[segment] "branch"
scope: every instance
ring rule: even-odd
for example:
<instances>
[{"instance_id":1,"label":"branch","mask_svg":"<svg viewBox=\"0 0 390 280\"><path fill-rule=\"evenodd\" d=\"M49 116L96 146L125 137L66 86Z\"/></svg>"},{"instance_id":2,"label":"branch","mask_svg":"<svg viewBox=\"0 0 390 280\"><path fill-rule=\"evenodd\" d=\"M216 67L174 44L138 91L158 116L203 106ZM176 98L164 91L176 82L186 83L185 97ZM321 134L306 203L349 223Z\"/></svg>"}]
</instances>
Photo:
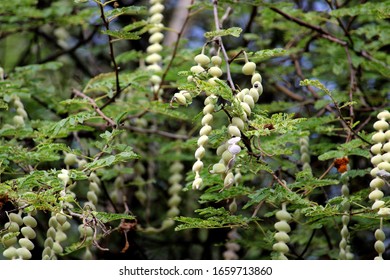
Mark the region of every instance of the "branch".
<instances>
[{"instance_id":1,"label":"branch","mask_svg":"<svg viewBox=\"0 0 390 280\"><path fill-rule=\"evenodd\" d=\"M230 70L229 62L229 58L228 56L221 37L216 37L215 39L217 43L221 49L223 55L226 62L226 68L227 80L232 90L235 91L235 89L234 82L233 82ZM222 27L218 16L218 0L212 0L213 5L214 19L216 27L216 31L220 31L221 27Z\"/></svg>"},{"instance_id":2,"label":"branch","mask_svg":"<svg viewBox=\"0 0 390 280\"><path fill-rule=\"evenodd\" d=\"M274 85L276 88L277 89L286 95L295 100L300 102L305 101L305 98L293 92L287 88L283 86L276 83Z\"/></svg>"},{"instance_id":3,"label":"branch","mask_svg":"<svg viewBox=\"0 0 390 280\"><path fill-rule=\"evenodd\" d=\"M116 62L113 45L112 38L110 35L106 35L108 36L110 55L110 57L114 67L116 82L116 91L113 97L108 100L101 108L102 109L104 108L113 102L114 102L121 92L120 84L119 79L119 70L118 66ZM100 8L101 16L103 22L107 31L110 31L109 22L105 16L104 11L104 4L103 4L99 2L98 4Z\"/></svg>"},{"instance_id":4,"label":"branch","mask_svg":"<svg viewBox=\"0 0 390 280\"><path fill-rule=\"evenodd\" d=\"M74 88L71 92L77 96L82 97L82 98L87 100L92 106L96 112L97 113L105 120L106 120L108 124L110 124L111 127L116 128L117 126L116 122L110 118L105 115L101 110L94 100L80 91L75 89Z\"/></svg>"},{"instance_id":5,"label":"branch","mask_svg":"<svg viewBox=\"0 0 390 280\"><path fill-rule=\"evenodd\" d=\"M277 8L273 7L269 8L287 19L296 23L300 25L308 28L319 33L322 37L334 42L343 46L347 46L349 44L348 43L340 39L329 33L323 29L319 26L313 25L306 22L300 19L294 17L288 14Z\"/></svg>"}]
</instances>

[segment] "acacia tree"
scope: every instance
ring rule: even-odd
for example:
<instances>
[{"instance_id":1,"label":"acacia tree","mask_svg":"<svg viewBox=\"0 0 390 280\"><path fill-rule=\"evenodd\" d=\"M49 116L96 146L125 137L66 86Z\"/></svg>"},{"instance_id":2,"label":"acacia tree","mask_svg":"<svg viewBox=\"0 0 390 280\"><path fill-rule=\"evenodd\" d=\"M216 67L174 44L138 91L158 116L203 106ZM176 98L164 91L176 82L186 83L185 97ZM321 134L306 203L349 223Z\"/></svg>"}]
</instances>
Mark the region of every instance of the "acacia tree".
<instances>
[{"instance_id":1,"label":"acacia tree","mask_svg":"<svg viewBox=\"0 0 390 280\"><path fill-rule=\"evenodd\" d=\"M111 258L183 259L381 259L389 256L388 241L389 200L387 195L390 174L389 83L390 70L388 53L389 4L382 1L228 1L191 0L187 1L74 1L19 0L3 2L0 8L0 176L0 227L2 257L12 259L100 259Z\"/></svg>"}]
</instances>

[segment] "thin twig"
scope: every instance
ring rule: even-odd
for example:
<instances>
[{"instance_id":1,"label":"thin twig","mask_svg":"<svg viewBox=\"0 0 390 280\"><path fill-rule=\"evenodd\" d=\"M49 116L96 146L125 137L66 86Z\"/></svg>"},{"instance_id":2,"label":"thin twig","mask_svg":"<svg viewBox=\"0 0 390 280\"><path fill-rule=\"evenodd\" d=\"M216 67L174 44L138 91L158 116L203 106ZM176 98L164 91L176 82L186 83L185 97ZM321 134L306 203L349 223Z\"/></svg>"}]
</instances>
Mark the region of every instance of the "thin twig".
<instances>
[{"instance_id":1,"label":"thin twig","mask_svg":"<svg viewBox=\"0 0 390 280\"><path fill-rule=\"evenodd\" d=\"M217 43L221 49L223 55L226 62L226 68L227 80L232 90L234 91L236 90L232 78L230 70L229 62L229 58L228 56L221 37L219 36L215 38L215 39ZM216 31L220 31L222 27L221 26L218 15L218 1L216 0L212 0L213 6L214 19L216 27Z\"/></svg>"},{"instance_id":2,"label":"thin twig","mask_svg":"<svg viewBox=\"0 0 390 280\"><path fill-rule=\"evenodd\" d=\"M319 26L313 25L306 22L300 19L294 17L288 14L277 8L273 7L269 8L287 19L296 23L300 25L308 28L319 33L322 37L334 42L343 46L348 46L347 42L344 41L327 32Z\"/></svg>"},{"instance_id":3,"label":"thin twig","mask_svg":"<svg viewBox=\"0 0 390 280\"><path fill-rule=\"evenodd\" d=\"M106 35L108 36L109 50L111 60L113 64L115 74L116 88L115 95L114 93L113 97L108 100L101 108L102 109L104 108L113 102L114 102L121 92L121 90L119 78L119 70L115 57L114 49L113 45L112 38L110 35ZM101 16L103 23L104 24L107 31L111 30L110 29L110 24L106 17L105 18L104 9L104 4L103 4L99 2L98 4L100 8Z\"/></svg>"},{"instance_id":4,"label":"thin twig","mask_svg":"<svg viewBox=\"0 0 390 280\"><path fill-rule=\"evenodd\" d=\"M277 89L294 100L301 102L306 100L305 99L305 98L293 92L287 88L279 84L275 83L274 85L276 88Z\"/></svg>"},{"instance_id":5,"label":"thin twig","mask_svg":"<svg viewBox=\"0 0 390 280\"><path fill-rule=\"evenodd\" d=\"M110 124L111 127L116 128L117 126L116 122L110 118L105 115L101 110L94 100L80 91L76 89L74 89L73 88L72 93L87 100L92 106L96 112L97 113L105 120L106 120L108 124Z\"/></svg>"}]
</instances>

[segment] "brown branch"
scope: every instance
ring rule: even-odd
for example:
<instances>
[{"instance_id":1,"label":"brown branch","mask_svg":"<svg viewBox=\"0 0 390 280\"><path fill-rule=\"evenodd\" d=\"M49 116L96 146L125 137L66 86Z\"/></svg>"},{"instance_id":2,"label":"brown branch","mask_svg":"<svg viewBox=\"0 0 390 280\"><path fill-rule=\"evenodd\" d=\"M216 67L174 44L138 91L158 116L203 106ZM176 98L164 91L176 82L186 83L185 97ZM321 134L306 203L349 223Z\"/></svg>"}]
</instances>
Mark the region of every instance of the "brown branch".
<instances>
[{"instance_id":1,"label":"brown branch","mask_svg":"<svg viewBox=\"0 0 390 280\"><path fill-rule=\"evenodd\" d=\"M356 78L356 71L353 65L350 53L348 47L344 47L347 57L349 69L350 71L350 79L349 98L351 103L353 100L353 95L356 91L357 87ZM354 113L353 104L350 104L350 116L352 122L354 118Z\"/></svg>"},{"instance_id":2,"label":"brown branch","mask_svg":"<svg viewBox=\"0 0 390 280\"><path fill-rule=\"evenodd\" d=\"M119 69L116 61L115 56L112 38L110 35L106 35L108 36L109 49L110 57L114 67L116 85L116 89L115 93L112 98L111 98L100 108L102 109L104 108L113 102L114 102L121 92L119 77ZM104 11L104 6L103 4L99 2L98 4L100 8L101 17L107 31L111 30L110 29L109 22L105 16Z\"/></svg>"},{"instance_id":3,"label":"brown branch","mask_svg":"<svg viewBox=\"0 0 390 280\"><path fill-rule=\"evenodd\" d=\"M109 125L114 128L118 127L117 126L116 122L110 118L105 115L101 110L94 100L80 91L76 89L72 89L72 93L87 100L92 106L96 112L97 113L105 120L106 120Z\"/></svg>"},{"instance_id":4,"label":"brown branch","mask_svg":"<svg viewBox=\"0 0 390 280\"><path fill-rule=\"evenodd\" d=\"M296 23L300 25L308 28L319 33L322 37L334 42L343 46L347 46L349 44L348 43L340 39L329 33L323 29L319 26L313 25L306 22L300 19L294 17L288 14L277 8L273 7L269 8L287 19Z\"/></svg>"},{"instance_id":5,"label":"brown branch","mask_svg":"<svg viewBox=\"0 0 390 280\"><path fill-rule=\"evenodd\" d=\"M280 91L291 98L297 101L301 101L299 102L306 100L303 97L293 92L287 88L283 86L276 83L273 85Z\"/></svg>"}]
</instances>

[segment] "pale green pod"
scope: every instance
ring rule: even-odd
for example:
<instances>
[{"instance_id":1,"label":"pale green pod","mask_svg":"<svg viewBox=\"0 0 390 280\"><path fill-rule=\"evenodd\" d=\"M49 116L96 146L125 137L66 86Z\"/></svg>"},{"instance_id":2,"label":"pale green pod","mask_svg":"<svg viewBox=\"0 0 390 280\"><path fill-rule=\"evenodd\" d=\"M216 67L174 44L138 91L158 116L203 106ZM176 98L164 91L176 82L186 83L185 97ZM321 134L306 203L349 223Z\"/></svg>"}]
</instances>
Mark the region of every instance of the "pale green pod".
<instances>
[{"instance_id":1,"label":"pale green pod","mask_svg":"<svg viewBox=\"0 0 390 280\"><path fill-rule=\"evenodd\" d=\"M29 251L33 250L35 246L34 247L34 243L30 240L26 238L22 238L18 241L20 245L20 246L25 248L29 250Z\"/></svg>"},{"instance_id":2,"label":"pale green pod","mask_svg":"<svg viewBox=\"0 0 390 280\"><path fill-rule=\"evenodd\" d=\"M26 226L21 229L21 231L22 235L26 238L30 239L34 239L36 236L36 234L34 230L30 226Z\"/></svg>"},{"instance_id":3,"label":"pale green pod","mask_svg":"<svg viewBox=\"0 0 390 280\"><path fill-rule=\"evenodd\" d=\"M349 233L348 229L346 225L345 224L340 232L342 237L344 238L348 238L349 234Z\"/></svg>"},{"instance_id":4,"label":"pale green pod","mask_svg":"<svg viewBox=\"0 0 390 280\"><path fill-rule=\"evenodd\" d=\"M376 210L384 206L385 202L380 200L376 200L378 201L375 201L371 208L374 210Z\"/></svg>"},{"instance_id":5,"label":"pale green pod","mask_svg":"<svg viewBox=\"0 0 390 280\"><path fill-rule=\"evenodd\" d=\"M46 238L46 239L44 243L44 247L47 247L52 248L54 243L53 239L50 237Z\"/></svg>"},{"instance_id":6,"label":"pale green pod","mask_svg":"<svg viewBox=\"0 0 390 280\"><path fill-rule=\"evenodd\" d=\"M380 111L382 112L378 113L377 118L379 119L381 119L385 120L390 119L390 112L387 110L383 110L385 111Z\"/></svg>"},{"instance_id":7,"label":"pale green pod","mask_svg":"<svg viewBox=\"0 0 390 280\"><path fill-rule=\"evenodd\" d=\"M212 56L211 59L211 63L212 61L213 65L220 66L222 63L222 58L219 56Z\"/></svg>"},{"instance_id":8,"label":"pale green pod","mask_svg":"<svg viewBox=\"0 0 390 280\"><path fill-rule=\"evenodd\" d=\"M237 117L233 117L231 121L232 125L236 126L236 128L237 126L239 130L244 130L245 126L244 122L241 118Z\"/></svg>"},{"instance_id":9,"label":"pale green pod","mask_svg":"<svg viewBox=\"0 0 390 280\"><path fill-rule=\"evenodd\" d=\"M380 131L376 133L372 136L372 140L377 143L384 142L386 140L385 133L381 131Z\"/></svg>"},{"instance_id":10,"label":"pale green pod","mask_svg":"<svg viewBox=\"0 0 390 280\"><path fill-rule=\"evenodd\" d=\"M384 231L380 229L377 229L375 232L375 237L377 240L384 241L386 238Z\"/></svg>"},{"instance_id":11,"label":"pale green pod","mask_svg":"<svg viewBox=\"0 0 390 280\"><path fill-rule=\"evenodd\" d=\"M214 77L218 77L222 76L223 72L222 71L219 67L215 66L211 67L210 67L208 71L209 74Z\"/></svg>"},{"instance_id":12,"label":"pale green pod","mask_svg":"<svg viewBox=\"0 0 390 280\"><path fill-rule=\"evenodd\" d=\"M24 260L26 260L31 259L32 255L31 252L26 248L23 247L16 249L16 252L19 257Z\"/></svg>"},{"instance_id":13,"label":"pale green pod","mask_svg":"<svg viewBox=\"0 0 390 280\"><path fill-rule=\"evenodd\" d=\"M183 94L182 94L179 92L178 92L174 94L174 99L178 104L182 105L186 105L186 99Z\"/></svg>"},{"instance_id":14,"label":"pale green pod","mask_svg":"<svg viewBox=\"0 0 390 280\"><path fill-rule=\"evenodd\" d=\"M278 220L289 221L292 219L291 214L285 210L280 210L276 212L276 217Z\"/></svg>"},{"instance_id":15,"label":"pale green pod","mask_svg":"<svg viewBox=\"0 0 390 280\"><path fill-rule=\"evenodd\" d=\"M190 71L195 74L198 74L205 71L203 67L199 65L195 65L191 67Z\"/></svg>"},{"instance_id":16,"label":"pale green pod","mask_svg":"<svg viewBox=\"0 0 390 280\"><path fill-rule=\"evenodd\" d=\"M76 155L71 153L67 153L65 156L64 161L65 164L70 166L73 165L77 164L77 157Z\"/></svg>"},{"instance_id":17,"label":"pale green pod","mask_svg":"<svg viewBox=\"0 0 390 280\"><path fill-rule=\"evenodd\" d=\"M275 240L277 240L279 242L288 243L290 241L290 237L289 236L286 232L282 231L278 231L280 232L276 232L274 236Z\"/></svg>"},{"instance_id":18,"label":"pale green pod","mask_svg":"<svg viewBox=\"0 0 390 280\"><path fill-rule=\"evenodd\" d=\"M246 103L245 102L241 102L240 104L246 114L249 116L251 115L251 110L250 106Z\"/></svg>"},{"instance_id":19,"label":"pale green pod","mask_svg":"<svg viewBox=\"0 0 390 280\"><path fill-rule=\"evenodd\" d=\"M222 155L223 156L221 156L225 164L226 166L233 157L233 155L230 151L226 150L225 150Z\"/></svg>"},{"instance_id":20,"label":"pale green pod","mask_svg":"<svg viewBox=\"0 0 390 280\"><path fill-rule=\"evenodd\" d=\"M388 163L390 163L390 152L385 152L387 153L382 154L382 160ZM386 168L385 166L384 168Z\"/></svg>"},{"instance_id":21,"label":"pale green pod","mask_svg":"<svg viewBox=\"0 0 390 280\"><path fill-rule=\"evenodd\" d=\"M377 189L374 189L369 195L369 199L372 200L378 200L383 198L384 194L383 192Z\"/></svg>"},{"instance_id":22,"label":"pale green pod","mask_svg":"<svg viewBox=\"0 0 390 280\"><path fill-rule=\"evenodd\" d=\"M18 256L17 251L18 250L14 247L11 247L7 248L7 249L3 251L3 256L7 258L8 259L12 259L17 257Z\"/></svg>"},{"instance_id":23,"label":"pale green pod","mask_svg":"<svg viewBox=\"0 0 390 280\"><path fill-rule=\"evenodd\" d=\"M172 194L177 193L181 191L183 187L182 186L181 184L173 184L168 190L169 195L174 195Z\"/></svg>"},{"instance_id":24,"label":"pale green pod","mask_svg":"<svg viewBox=\"0 0 390 280\"><path fill-rule=\"evenodd\" d=\"M146 62L150 64L154 64L160 62L162 60L162 56L160 54L156 53L151 53L153 54L148 55L145 60Z\"/></svg>"},{"instance_id":25,"label":"pale green pod","mask_svg":"<svg viewBox=\"0 0 390 280\"><path fill-rule=\"evenodd\" d=\"M149 8L149 13L151 14L162 13L164 10L164 5L161 4L161 3L157 3L153 5Z\"/></svg>"},{"instance_id":26,"label":"pale green pod","mask_svg":"<svg viewBox=\"0 0 390 280\"><path fill-rule=\"evenodd\" d=\"M58 242L54 242L52 250L53 250L55 254L61 254L63 252L63 248Z\"/></svg>"},{"instance_id":27,"label":"pale green pod","mask_svg":"<svg viewBox=\"0 0 390 280\"><path fill-rule=\"evenodd\" d=\"M179 173L175 173L173 174L169 177L168 181L170 184L174 184L180 182L183 178L183 176Z\"/></svg>"},{"instance_id":28,"label":"pale green pod","mask_svg":"<svg viewBox=\"0 0 390 280\"><path fill-rule=\"evenodd\" d=\"M173 207L172 207L167 211L167 215L169 218L173 218L178 216L180 214L180 210L175 206Z\"/></svg>"},{"instance_id":29,"label":"pale green pod","mask_svg":"<svg viewBox=\"0 0 390 280\"><path fill-rule=\"evenodd\" d=\"M207 113L203 116L202 120L202 124L203 126L207 124L210 124L213 120L213 115L211 113ZM213 105L213 109L214 111L214 107Z\"/></svg>"},{"instance_id":30,"label":"pale green pod","mask_svg":"<svg viewBox=\"0 0 390 280\"><path fill-rule=\"evenodd\" d=\"M260 74L258 73L254 73L252 76L251 80L251 84L254 85L255 82L259 82L260 84L262 82L262 78Z\"/></svg>"},{"instance_id":31,"label":"pale green pod","mask_svg":"<svg viewBox=\"0 0 390 280\"><path fill-rule=\"evenodd\" d=\"M233 137L233 136L236 137L241 137L241 133L238 127L233 125L229 125L228 129L228 133Z\"/></svg>"},{"instance_id":32,"label":"pale green pod","mask_svg":"<svg viewBox=\"0 0 390 280\"><path fill-rule=\"evenodd\" d=\"M169 171L172 173L177 173L181 172L184 168L184 166L180 161L176 161L170 166ZM198 143L199 143L199 139L201 139L203 137L209 138L206 136L202 136L198 139Z\"/></svg>"},{"instance_id":33,"label":"pale green pod","mask_svg":"<svg viewBox=\"0 0 390 280\"><path fill-rule=\"evenodd\" d=\"M389 127L389 123L383 120L380 120L376 121L373 125L374 129L378 130L382 130L383 131L388 129Z\"/></svg>"},{"instance_id":34,"label":"pale green pod","mask_svg":"<svg viewBox=\"0 0 390 280\"><path fill-rule=\"evenodd\" d=\"M383 147L382 143L376 143L378 144L374 144L371 148L372 149L370 149L373 154L379 154L381 153L382 145Z\"/></svg>"},{"instance_id":35,"label":"pale green pod","mask_svg":"<svg viewBox=\"0 0 390 280\"><path fill-rule=\"evenodd\" d=\"M4 226L4 228L8 230L10 232L18 232L20 229L19 225L15 222L10 221L12 222L7 222Z\"/></svg>"},{"instance_id":36,"label":"pale green pod","mask_svg":"<svg viewBox=\"0 0 390 280\"><path fill-rule=\"evenodd\" d=\"M23 117L18 115L15 115L13 118L13 124L17 127L21 127L25 125L25 122Z\"/></svg>"},{"instance_id":37,"label":"pale green pod","mask_svg":"<svg viewBox=\"0 0 390 280\"><path fill-rule=\"evenodd\" d=\"M218 164L214 164L211 172L214 173L218 174L222 174L226 172L226 166L222 163L216 163Z\"/></svg>"},{"instance_id":38,"label":"pale green pod","mask_svg":"<svg viewBox=\"0 0 390 280\"><path fill-rule=\"evenodd\" d=\"M371 180L370 184L370 188L378 188L378 189L382 188L385 184L384 180L378 177L374 178L373 180Z\"/></svg>"},{"instance_id":39,"label":"pale green pod","mask_svg":"<svg viewBox=\"0 0 390 280\"><path fill-rule=\"evenodd\" d=\"M230 187L234 182L234 176L232 172L229 172L226 176L224 180L224 187Z\"/></svg>"},{"instance_id":40,"label":"pale green pod","mask_svg":"<svg viewBox=\"0 0 390 280\"><path fill-rule=\"evenodd\" d=\"M207 114L212 114L214 112L214 108L215 108L214 104L210 103L206 105L203 109L203 113L206 117Z\"/></svg>"},{"instance_id":41,"label":"pale green pod","mask_svg":"<svg viewBox=\"0 0 390 280\"><path fill-rule=\"evenodd\" d=\"M157 24L161 23L164 17L163 14L159 13L157 13L153 14L149 19L149 22L153 24Z\"/></svg>"},{"instance_id":42,"label":"pale green pod","mask_svg":"<svg viewBox=\"0 0 390 280\"><path fill-rule=\"evenodd\" d=\"M212 129L213 128L209 125L207 125L203 126L200 130L199 135L201 136L205 135L209 135L211 133Z\"/></svg>"},{"instance_id":43,"label":"pale green pod","mask_svg":"<svg viewBox=\"0 0 390 280\"><path fill-rule=\"evenodd\" d=\"M205 153L205 148L202 146L201 146L196 149L198 150L196 150L194 155L196 159L200 159L204 157Z\"/></svg>"},{"instance_id":44,"label":"pale green pod","mask_svg":"<svg viewBox=\"0 0 390 280\"><path fill-rule=\"evenodd\" d=\"M9 213L8 218L9 216L10 221L14 222L18 224L20 227L23 223L23 220L21 216L21 215L14 213Z\"/></svg>"},{"instance_id":45,"label":"pale green pod","mask_svg":"<svg viewBox=\"0 0 390 280\"><path fill-rule=\"evenodd\" d=\"M198 146L202 146L206 145L209 139L210 138L206 135L203 135L199 137L197 143Z\"/></svg>"},{"instance_id":46,"label":"pale green pod","mask_svg":"<svg viewBox=\"0 0 390 280\"><path fill-rule=\"evenodd\" d=\"M163 48L161 44L160 43L156 43L149 45L146 50L147 52L147 53L151 54L152 53L156 53L161 52Z\"/></svg>"},{"instance_id":47,"label":"pale green pod","mask_svg":"<svg viewBox=\"0 0 390 280\"><path fill-rule=\"evenodd\" d=\"M8 233L4 235L1 240L3 244L5 247L9 247L13 245L17 242L17 237L12 235L11 233Z\"/></svg>"},{"instance_id":48,"label":"pale green pod","mask_svg":"<svg viewBox=\"0 0 390 280\"><path fill-rule=\"evenodd\" d=\"M199 172L203 167L203 163L202 161L198 159L194 164L192 168L193 172Z\"/></svg>"},{"instance_id":49,"label":"pale green pod","mask_svg":"<svg viewBox=\"0 0 390 280\"><path fill-rule=\"evenodd\" d=\"M198 189L202 186L203 182L202 178L198 177L200 178L197 178L193 181L192 186L194 189Z\"/></svg>"},{"instance_id":50,"label":"pale green pod","mask_svg":"<svg viewBox=\"0 0 390 280\"><path fill-rule=\"evenodd\" d=\"M199 54L195 56L194 61L200 65L203 66L207 66L210 62L210 58L207 56L203 54Z\"/></svg>"},{"instance_id":51,"label":"pale green pod","mask_svg":"<svg viewBox=\"0 0 390 280\"><path fill-rule=\"evenodd\" d=\"M67 218L64 214L60 213L56 213L55 217L57 221L60 225L64 224L67 220Z\"/></svg>"},{"instance_id":52,"label":"pale green pod","mask_svg":"<svg viewBox=\"0 0 390 280\"><path fill-rule=\"evenodd\" d=\"M274 225L275 229L279 231L282 231L288 233L291 231L291 227L290 226L286 221L282 220L283 221L276 222Z\"/></svg>"},{"instance_id":53,"label":"pale green pod","mask_svg":"<svg viewBox=\"0 0 390 280\"><path fill-rule=\"evenodd\" d=\"M379 253L381 254L385 252L385 246L383 242L384 241L377 240L374 245L375 250Z\"/></svg>"},{"instance_id":54,"label":"pale green pod","mask_svg":"<svg viewBox=\"0 0 390 280\"><path fill-rule=\"evenodd\" d=\"M287 245L283 242L278 242L273 245L273 250L279 252L280 252L284 254L290 251L289 250L289 249Z\"/></svg>"},{"instance_id":55,"label":"pale green pod","mask_svg":"<svg viewBox=\"0 0 390 280\"><path fill-rule=\"evenodd\" d=\"M174 220L170 219L167 219L163 221L161 227L163 229L165 229L171 227L175 224Z\"/></svg>"},{"instance_id":56,"label":"pale green pod","mask_svg":"<svg viewBox=\"0 0 390 280\"><path fill-rule=\"evenodd\" d=\"M243 101L244 102L248 104L251 109L253 109L255 105L255 103L253 97L250 95L245 95Z\"/></svg>"},{"instance_id":57,"label":"pale green pod","mask_svg":"<svg viewBox=\"0 0 390 280\"><path fill-rule=\"evenodd\" d=\"M174 194L168 201L168 206L171 207L178 206L182 200L180 196L176 194Z\"/></svg>"},{"instance_id":58,"label":"pale green pod","mask_svg":"<svg viewBox=\"0 0 390 280\"><path fill-rule=\"evenodd\" d=\"M153 44L158 43L162 41L164 37L163 33L159 32L154 32L149 38L149 43Z\"/></svg>"},{"instance_id":59,"label":"pale green pod","mask_svg":"<svg viewBox=\"0 0 390 280\"><path fill-rule=\"evenodd\" d=\"M384 170L388 172L390 172L390 163L385 161L380 163L376 166L380 169L383 170ZM383 156L382 157L383 159Z\"/></svg>"},{"instance_id":60,"label":"pale green pod","mask_svg":"<svg viewBox=\"0 0 390 280\"><path fill-rule=\"evenodd\" d=\"M62 231L58 231L56 232L55 241L59 243L65 241L67 239L67 235Z\"/></svg>"},{"instance_id":61,"label":"pale green pod","mask_svg":"<svg viewBox=\"0 0 390 280\"><path fill-rule=\"evenodd\" d=\"M253 75L255 72L256 68L256 64L253 62L246 62L242 68L242 73L245 75Z\"/></svg>"},{"instance_id":62,"label":"pale green pod","mask_svg":"<svg viewBox=\"0 0 390 280\"><path fill-rule=\"evenodd\" d=\"M346 225L350 222L350 217L347 215L343 215L342 218L342 222L345 226Z\"/></svg>"},{"instance_id":63,"label":"pale green pod","mask_svg":"<svg viewBox=\"0 0 390 280\"><path fill-rule=\"evenodd\" d=\"M259 94L257 90L258 89L252 88L249 91L248 95L250 95L253 99L253 100L255 104L258 100L260 95Z\"/></svg>"}]
</instances>

